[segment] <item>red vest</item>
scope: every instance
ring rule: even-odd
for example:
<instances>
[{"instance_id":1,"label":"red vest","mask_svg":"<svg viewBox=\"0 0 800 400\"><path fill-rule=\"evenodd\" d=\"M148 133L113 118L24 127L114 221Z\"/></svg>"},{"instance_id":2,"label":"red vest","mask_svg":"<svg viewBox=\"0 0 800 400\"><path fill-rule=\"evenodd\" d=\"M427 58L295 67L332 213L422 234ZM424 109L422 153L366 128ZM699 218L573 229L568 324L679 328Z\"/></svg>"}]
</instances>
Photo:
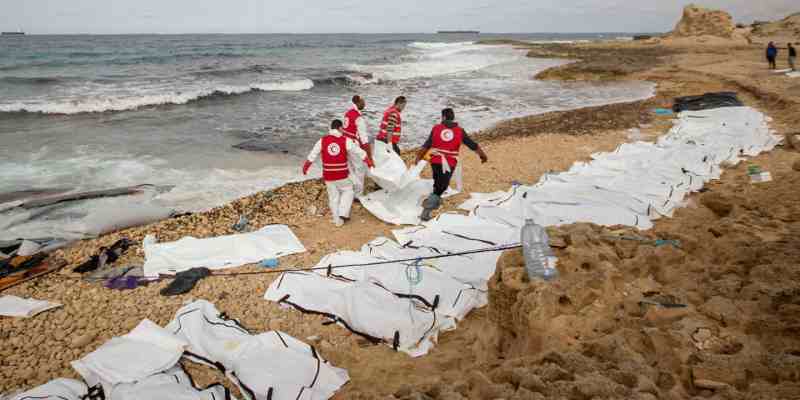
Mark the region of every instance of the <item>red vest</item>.
<instances>
[{"instance_id":1,"label":"red vest","mask_svg":"<svg viewBox=\"0 0 800 400\"><path fill-rule=\"evenodd\" d=\"M348 178L349 174L347 160L348 162L346 144L348 139L344 136L337 137L329 134L321 138L321 155L323 171L323 179L326 181L336 181Z\"/></svg>"},{"instance_id":2,"label":"red vest","mask_svg":"<svg viewBox=\"0 0 800 400\"><path fill-rule=\"evenodd\" d=\"M384 141L386 141L387 136L391 133L391 143L399 143L400 139L400 135L402 122L400 111L394 106L390 106L384 113L382 121L380 125L380 130L377 139ZM392 132L387 132L389 120L392 115L394 115L397 123Z\"/></svg>"},{"instance_id":3,"label":"red vest","mask_svg":"<svg viewBox=\"0 0 800 400\"><path fill-rule=\"evenodd\" d=\"M442 155L446 158L448 163L451 168L455 168L458 160L457 159L462 142L464 133L463 129L456 125L451 128L449 128L443 124L439 124L434 127L432 131L432 142L431 149L436 151L431 157L431 164L442 164Z\"/></svg>"},{"instance_id":4,"label":"red vest","mask_svg":"<svg viewBox=\"0 0 800 400\"><path fill-rule=\"evenodd\" d=\"M355 109L356 108L352 108L346 112L344 116L343 135L353 140L361 146L365 145L361 141L358 130L358 127L356 123L357 119L361 116L360 112Z\"/></svg>"}]
</instances>

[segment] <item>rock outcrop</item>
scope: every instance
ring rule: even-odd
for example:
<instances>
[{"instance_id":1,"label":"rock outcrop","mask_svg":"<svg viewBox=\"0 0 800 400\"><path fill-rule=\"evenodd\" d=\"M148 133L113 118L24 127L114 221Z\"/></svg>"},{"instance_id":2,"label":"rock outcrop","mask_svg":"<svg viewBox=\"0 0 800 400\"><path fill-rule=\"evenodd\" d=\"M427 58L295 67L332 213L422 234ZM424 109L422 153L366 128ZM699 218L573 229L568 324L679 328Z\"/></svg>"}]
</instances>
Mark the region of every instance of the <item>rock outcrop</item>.
<instances>
[{"instance_id":1,"label":"rock outcrop","mask_svg":"<svg viewBox=\"0 0 800 400\"><path fill-rule=\"evenodd\" d=\"M733 38L736 27L730 14L723 11L706 9L695 5L689 5L683 9L683 16L669 36L674 37L713 36L725 38Z\"/></svg>"},{"instance_id":2,"label":"rock outcrop","mask_svg":"<svg viewBox=\"0 0 800 400\"><path fill-rule=\"evenodd\" d=\"M754 23L752 32L754 36L765 37L795 37L800 36L800 13L795 13L781 20L772 22L760 22Z\"/></svg>"}]
</instances>

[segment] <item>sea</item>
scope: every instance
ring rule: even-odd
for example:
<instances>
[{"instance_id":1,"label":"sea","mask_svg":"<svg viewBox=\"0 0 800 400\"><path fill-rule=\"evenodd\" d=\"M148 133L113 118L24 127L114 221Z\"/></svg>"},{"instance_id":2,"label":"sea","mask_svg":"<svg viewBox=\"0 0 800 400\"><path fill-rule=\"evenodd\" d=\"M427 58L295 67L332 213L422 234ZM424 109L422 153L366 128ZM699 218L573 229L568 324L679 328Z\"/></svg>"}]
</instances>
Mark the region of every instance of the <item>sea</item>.
<instances>
[{"instance_id":1,"label":"sea","mask_svg":"<svg viewBox=\"0 0 800 400\"><path fill-rule=\"evenodd\" d=\"M202 211L246 195L306 178L299 173L303 158L334 118L341 118L356 93L366 98L369 134L376 135L383 110L400 94L408 97L401 148L419 145L439 118L442 107L455 107L458 121L471 133L489 127L504 119L552 111L639 100L653 96L654 85L647 82L589 83L544 82L532 79L537 72L567 62L563 60L527 58L525 50L476 44L478 40L501 38L535 42L560 42L623 39L630 34L549 34L477 35L441 34L220 35L26 36L0 38L0 192L47 188L88 190L147 184L161 188L147 200L182 211Z\"/></svg>"}]
</instances>

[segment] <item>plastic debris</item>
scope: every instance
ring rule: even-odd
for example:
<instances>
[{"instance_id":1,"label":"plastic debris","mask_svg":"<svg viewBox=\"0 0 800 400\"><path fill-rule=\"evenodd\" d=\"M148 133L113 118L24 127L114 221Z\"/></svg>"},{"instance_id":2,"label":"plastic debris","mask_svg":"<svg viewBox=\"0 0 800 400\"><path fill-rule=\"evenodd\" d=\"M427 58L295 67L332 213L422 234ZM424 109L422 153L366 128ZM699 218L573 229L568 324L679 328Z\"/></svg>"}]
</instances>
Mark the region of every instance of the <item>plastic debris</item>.
<instances>
[{"instance_id":1,"label":"plastic debris","mask_svg":"<svg viewBox=\"0 0 800 400\"><path fill-rule=\"evenodd\" d=\"M275 258L270 258L272 259L268 259L262 260L259 264L259 266L266 268L275 268L279 265L279 261Z\"/></svg>"}]
</instances>

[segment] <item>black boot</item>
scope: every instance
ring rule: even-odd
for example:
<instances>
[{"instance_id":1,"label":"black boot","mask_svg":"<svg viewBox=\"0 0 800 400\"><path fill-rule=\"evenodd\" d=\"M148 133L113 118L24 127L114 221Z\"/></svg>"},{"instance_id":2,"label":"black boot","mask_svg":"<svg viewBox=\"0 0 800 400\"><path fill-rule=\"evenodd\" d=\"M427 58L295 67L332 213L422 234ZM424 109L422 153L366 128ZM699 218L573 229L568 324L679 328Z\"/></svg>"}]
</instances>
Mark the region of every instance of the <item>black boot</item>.
<instances>
[{"instance_id":1,"label":"black boot","mask_svg":"<svg viewBox=\"0 0 800 400\"><path fill-rule=\"evenodd\" d=\"M423 207L423 211L420 217L421 221L429 221L432 217L431 213L436 209L438 209L441 205L441 197L435 194L431 194L429 197L424 200L422 205Z\"/></svg>"}]
</instances>

